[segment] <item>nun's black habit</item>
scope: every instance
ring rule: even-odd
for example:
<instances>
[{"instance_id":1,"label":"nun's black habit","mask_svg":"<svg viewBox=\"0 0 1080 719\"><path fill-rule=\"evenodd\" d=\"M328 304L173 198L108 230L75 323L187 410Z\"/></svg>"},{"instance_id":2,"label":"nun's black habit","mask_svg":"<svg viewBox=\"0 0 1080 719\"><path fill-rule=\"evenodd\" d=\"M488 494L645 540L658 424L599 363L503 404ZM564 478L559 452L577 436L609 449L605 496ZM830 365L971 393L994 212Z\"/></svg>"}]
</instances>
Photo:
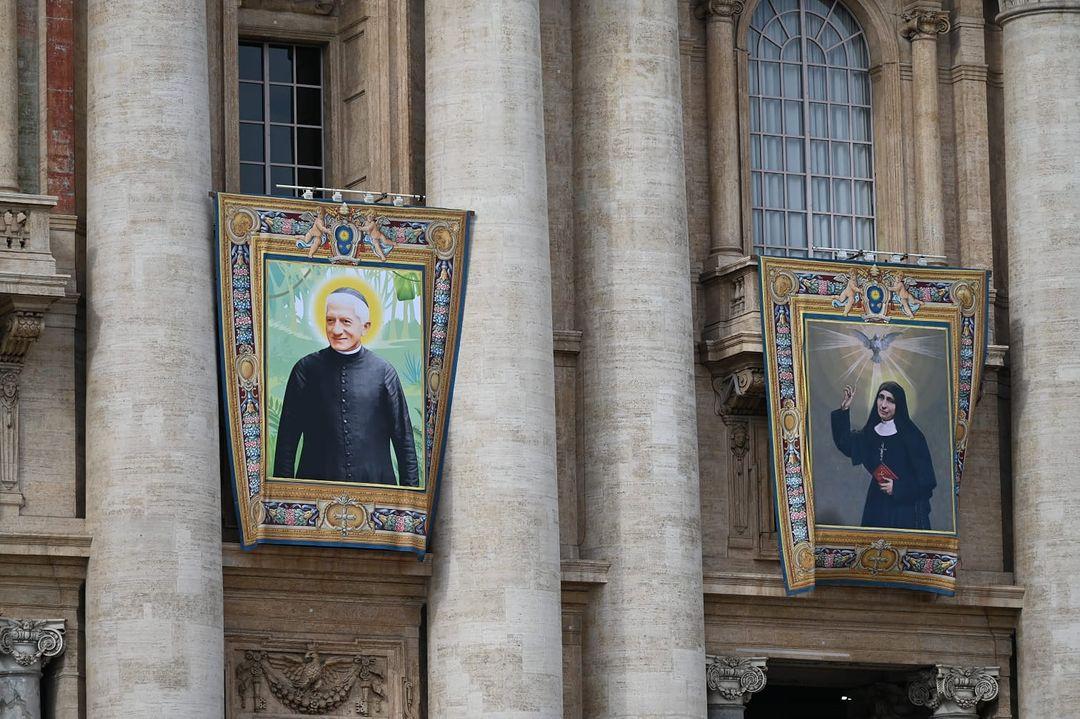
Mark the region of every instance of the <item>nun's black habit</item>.
<instances>
[{"instance_id":1,"label":"nun's black habit","mask_svg":"<svg viewBox=\"0 0 1080 719\"><path fill-rule=\"evenodd\" d=\"M910 418L904 389L896 382L885 382L879 388L866 423L861 430L851 430L849 410L839 409L832 412L831 420L833 440L838 450L851 459L853 465L862 465L870 475L861 525L867 527L880 527L910 529L930 529L930 499L936 484L932 461L926 439ZM894 418L896 434L881 437L874 428L883 421L877 413L877 397L883 389L894 396L896 408ZM873 475L884 472L894 475L892 495L886 494L879 486Z\"/></svg>"}]
</instances>

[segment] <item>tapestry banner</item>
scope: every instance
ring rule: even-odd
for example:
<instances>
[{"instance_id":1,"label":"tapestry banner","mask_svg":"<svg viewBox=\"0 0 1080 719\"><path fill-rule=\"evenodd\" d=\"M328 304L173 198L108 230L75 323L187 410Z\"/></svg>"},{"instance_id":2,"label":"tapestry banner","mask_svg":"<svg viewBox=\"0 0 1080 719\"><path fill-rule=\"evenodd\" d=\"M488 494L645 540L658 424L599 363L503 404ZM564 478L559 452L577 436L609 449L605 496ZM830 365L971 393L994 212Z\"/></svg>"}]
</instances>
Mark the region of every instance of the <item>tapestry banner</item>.
<instances>
[{"instance_id":1,"label":"tapestry banner","mask_svg":"<svg viewBox=\"0 0 1080 719\"><path fill-rule=\"evenodd\" d=\"M468 258L468 212L455 210L221 194L216 199L219 341L224 412L239 526L245 548L261 542L403 550L425 554L432 525L448 424Z\"/></svg>"},{"instance_id":2,"label":"tapestry banner","mask_svg":"<svg viewBox=\"0 0 1080 719\"><path fill-rule=\"evenodd\" d=\"M789 594L809 590L819 583L891 586L954 594L958 561L957 499L986 347L988 273L981 271L923 266L761 257L759 266L772 471L779 543L785 582Z\"/></svg>"}]
</instances>

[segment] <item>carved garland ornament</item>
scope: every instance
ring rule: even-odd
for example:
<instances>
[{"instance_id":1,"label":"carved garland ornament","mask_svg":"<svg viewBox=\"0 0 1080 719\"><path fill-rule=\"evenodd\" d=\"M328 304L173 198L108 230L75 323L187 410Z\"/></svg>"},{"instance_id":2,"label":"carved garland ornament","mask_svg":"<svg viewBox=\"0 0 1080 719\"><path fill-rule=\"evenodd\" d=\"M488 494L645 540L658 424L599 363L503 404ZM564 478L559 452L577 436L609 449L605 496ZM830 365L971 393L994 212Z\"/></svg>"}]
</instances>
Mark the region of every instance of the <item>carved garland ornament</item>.
<instances>
[{"instance_id":1,"label":"carved garland ornament","mask_svg":"<svg viewBox=\"0 0 1080 719\"><path fill-rule=\"evenodd\" d=\"M381 713L383 704L387 701L385 677L377 668L378 657L364 655L347 655L324 658L316 643L310 643L304 655L250 650L244 652L244 661L237 665L235 674L241 709L245 709L250 698L253 712L266 711L267 703L262 694L263 683L267 684L272 695L283 705L302 714L323 714L335 710L349 698L354 688L359 687L359 696L355 703L356 714L363 717L370 717Z\"/></svg>"}]
</instances>

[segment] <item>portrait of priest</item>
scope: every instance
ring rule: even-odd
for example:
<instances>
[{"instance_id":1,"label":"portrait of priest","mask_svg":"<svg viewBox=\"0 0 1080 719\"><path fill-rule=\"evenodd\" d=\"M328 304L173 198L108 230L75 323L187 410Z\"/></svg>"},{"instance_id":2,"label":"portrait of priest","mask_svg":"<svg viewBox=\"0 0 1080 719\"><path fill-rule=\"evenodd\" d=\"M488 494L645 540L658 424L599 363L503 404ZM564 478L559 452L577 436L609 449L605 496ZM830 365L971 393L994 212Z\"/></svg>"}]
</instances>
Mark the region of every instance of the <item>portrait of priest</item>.
<instances>
[{"instance_id":1,"label":"portrait of priest","mask_svg":"<svg viewBox=\"0 0 1080 719\"><path fill-rule=\"evenodd\" d=\"M325 332L329 346L300 358L293 367L286 386L278 430L273 469L274 477L327 480L418 487L420 483L412 424L399 377L393 366L361 343L371 326L369 306L362 293L347 286L332 291L326 299ZM395 476L390 451L396 457L399 476Z\"/></svg>"}]
</instances>

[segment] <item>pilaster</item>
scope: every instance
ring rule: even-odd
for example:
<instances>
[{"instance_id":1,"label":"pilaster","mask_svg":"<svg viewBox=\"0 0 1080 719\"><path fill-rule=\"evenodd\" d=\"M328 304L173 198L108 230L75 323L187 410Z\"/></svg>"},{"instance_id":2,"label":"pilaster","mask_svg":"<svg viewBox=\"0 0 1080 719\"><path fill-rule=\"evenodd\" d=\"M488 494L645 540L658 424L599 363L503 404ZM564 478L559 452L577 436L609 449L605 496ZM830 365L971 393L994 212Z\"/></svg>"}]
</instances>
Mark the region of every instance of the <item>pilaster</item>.
<instances>
[{"instance_id":1,"label":"pilaster","mask_svg":"<svg viewBox=\"0 0 1080 719\"><path fill-rule=\"evenodd\" d=\"M65 624L63 620L31 620L0 617L0 719L40 719L42 710L41 701L41 679L43 666L65 650Z\"/></svg>"},{"instance_id":2,"label":"pilaster","mask_svg":"<svg viewBox=\"0 0 1080 719\"><path fill-rule=\"evenodd\" d=\"M938 665L933 669L920 673L909 683L908 696L911 702L917 706L924 706L931 710L935 719L978 719L980 705L994 700L998 695L999 688L997 679L999 674L998 667L965 667Z\"/></svg>"},{"instance_id":3,"label":"pilaster","mask_svg":"<svg viewBox=\"0 0 1080 719\"><path fill-rule=\"evenodd\" d=\"M901 16L902 25L901 34L911 42L914 126L914 160L916 219L916 244L919 253L933 255L936 262L945 262L944 211L942 195L941 139L938 94L938 37L950 29L949 13L934 5L920 5L904 12Z\"/></svg>"},{"instance_id":4,"label":"pilaster","mask_svg":"<svg viewBox=\"0 0 1080 719\"><path fill-rule=\"evenodd\" d=\"M17 4L16 0L0 0L0 86L9 94L0 105L0 192L17 192L19 188L18 174L19 164L19 132L18 71Z\"/></svg>"},{"instance_id":5,"label":"pilaster","mask_svg":"<svg viewBox=\"0 0 1080 719\"><path fill-rule=\"evenodd\" d=\"M747 704L754 694L762 690L766 683L766 657L715 656L706 656L706 679L708 702L708 719L742 719Z\"/></svg>"},{"instance_id":6,"label":"pilaster","mask_svg":"<svg viewBox=\"0 0 1080 719\"><path fill-rule=\"evenodd\" d=\"M706 68L708 140L711 255L721 255L714 263L723 264L744 255L741 221L742 214L739 167L739 128L737 62L735 51L735 34L737 21L745 6L740 0L700 0L696 6L696 14L706 22Z\"/></svg>"}]
</instances>

